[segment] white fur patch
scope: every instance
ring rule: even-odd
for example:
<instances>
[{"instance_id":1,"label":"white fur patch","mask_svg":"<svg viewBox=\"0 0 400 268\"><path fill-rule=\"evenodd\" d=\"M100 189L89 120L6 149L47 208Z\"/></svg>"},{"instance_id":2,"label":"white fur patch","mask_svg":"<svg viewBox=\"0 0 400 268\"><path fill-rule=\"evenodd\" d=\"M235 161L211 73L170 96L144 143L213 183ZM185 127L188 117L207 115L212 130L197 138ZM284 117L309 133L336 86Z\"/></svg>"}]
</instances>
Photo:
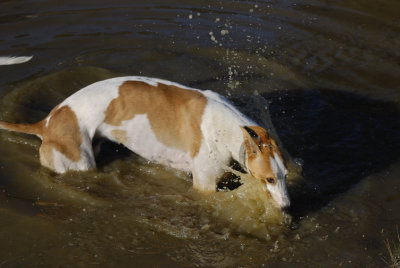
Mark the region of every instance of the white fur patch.
<instances>
[{"instance_id":1,"label":"white fur patch","mask_svg":"<svg viewBox=\"0 0 400 268\"><path fill-rule=\"evenodd\" d=\"M116 130L125 131L127 139L124 143L125 146L134 152L149 160L177 169L188 172L190 172L192 167L191 162L191 158L189 152L184 152L175 148L169 147L159 141L155 135L151 128L150 122L146 114L135 115L134 119L123 121L121 126L113 126L106 124L101 125L99 132L109 139L117 142L113 136L111 131Z\"/></svg>"},{"instance_id":2,"label":"white fur patch","mask_svg":"<svg viewBox=\"0 0 400 268\"><path fill-rule=\"evenodd\" d=\"M270 158L270 162L271 168L276 178L276 183L275 185L267 184L266 186L272 197L278 204L281 207L287 207L291 204L290 203L289 195L287 190L285 176L287 172L282 160L279 156L278 154L274 153L275 158L271 157Z\"/></svg>"},{"instance_id":3,"label":"white fur patch","mask_svg":"<svg viewBox=\"0 0 400 268\"><path fill-rule=\"evenodd\" d=\"M275 185L267 184L266 186L272 197L275 201L280 207L286 207L290 206L290 203L289 194L288 194L286 185L285 180L280 180L278 179Z\"/></svg>"},{"instance_id":4,"label":"white fur patch","mask_svg":"<svg viewBox=\"0 0 400 268\"><path fill-rule=\"evenodd\" d=\"M55 149L52 150L53 158L53 162L54 170L58 173L63 173L69 170L82 171L93 169L96 167L95 165L93 156L89 157L86 156L82 157L80 161L76 162L72 161L66 157L64 157L66 156Z\"/></svg>"},{"instance_id":5,"label":"white fur patch","mask_svg":"<svg viewBox=\"0 0 400 268\"><path fill-rule=\"evenodd\" d=\"M286 169L284 164L280 156L275 152L274 153L274 158L279 168L284 175L288 174L287 173L287 169Z\"/></svg>"}]
</instances>

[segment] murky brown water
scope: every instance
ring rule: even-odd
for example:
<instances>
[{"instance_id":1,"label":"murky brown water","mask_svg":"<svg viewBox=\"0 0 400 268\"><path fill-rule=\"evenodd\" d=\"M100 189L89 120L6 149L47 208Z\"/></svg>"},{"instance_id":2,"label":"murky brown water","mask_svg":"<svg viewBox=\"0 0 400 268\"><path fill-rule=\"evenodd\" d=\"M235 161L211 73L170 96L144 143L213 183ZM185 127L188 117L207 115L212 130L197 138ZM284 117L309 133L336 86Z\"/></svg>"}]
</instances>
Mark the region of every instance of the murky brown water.
<instances>
[{"instance_id":1,"label":"murky brown water","mask_svg":"<svg viewBox=\"0 0 400 268\"><path fill-rule=\"evenodd\" d=\"M0 66L0 118L15 122L34 122L44 117L51 108L73 92L92 82L122 74L154 76L205 89L212 89L230 98L246 113L260 121L268 122L270 117L279 136L292 161L302 164L301 176L293 169L289 184L293 206L290 216L283 215L272 206L250 178L242 177L244 184L235 190L204 196L192 191L189 175L149 163L112 143L104 145L98 159L99 171L56 175L41 167L38 158L39 140L33 137L1 131L0 139L0 267L52 266L69 267L189 267L196 266L219 267L338 267L381 267L386 265L382 258L388 258L384 239L395 238L396 226L400 225L400 26L400 4L397 0L373 1L222 1L131 1L80 1L79 5L68 1L2 0L0 4L0 55L34 55L34 59L25 65Z\"/></svg>"}]
</instances>

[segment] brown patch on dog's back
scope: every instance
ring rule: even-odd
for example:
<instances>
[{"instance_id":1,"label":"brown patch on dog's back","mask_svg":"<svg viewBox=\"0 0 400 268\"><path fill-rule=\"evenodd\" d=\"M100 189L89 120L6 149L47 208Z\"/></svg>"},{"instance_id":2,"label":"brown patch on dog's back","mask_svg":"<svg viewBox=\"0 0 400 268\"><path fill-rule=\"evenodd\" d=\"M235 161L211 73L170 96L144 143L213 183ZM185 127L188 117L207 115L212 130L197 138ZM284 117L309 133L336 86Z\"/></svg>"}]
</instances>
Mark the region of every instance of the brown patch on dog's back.
<instances>
[{"instance_id":1,"label":"brown patch on dog's back","mask_svg":"<svg viewBox=\"0 0 400 268\"><path fill-rule=\"evenodd\" d=\"M81 157L81 153L80 146L82 142L82 138L78 121L76 116L69 106L64 106L58 109L57 107L49 114L50 118L47 127L44 127L43 132L43 142L40 149L40 155L42 164L46 166L54 169L53 163L52 148L63 154L67 158L74 162L80 161Z\"/></svg>"},{"instance_id":2,"label":"brown patch on dog's back","mask_svg":"<svg viewBox=\"0 0 400 268\"><path fill-rule=\"evenodd\" d=\"M205 96L198 91L185 89L176 86L161 84L157 86L152 86L146 83L138 81L127 81L120 86L119 91L119 96L111 102L105 113L105 123L116 126L120 126L123 121L132 119L135 115L142 114L146 114L150 122L152 130L159 141L170 147L173 147L189 153L192 157L196 156L200 148L202 137L200 126L202 117L207 100Z\"/></svg>"}]
</instances>

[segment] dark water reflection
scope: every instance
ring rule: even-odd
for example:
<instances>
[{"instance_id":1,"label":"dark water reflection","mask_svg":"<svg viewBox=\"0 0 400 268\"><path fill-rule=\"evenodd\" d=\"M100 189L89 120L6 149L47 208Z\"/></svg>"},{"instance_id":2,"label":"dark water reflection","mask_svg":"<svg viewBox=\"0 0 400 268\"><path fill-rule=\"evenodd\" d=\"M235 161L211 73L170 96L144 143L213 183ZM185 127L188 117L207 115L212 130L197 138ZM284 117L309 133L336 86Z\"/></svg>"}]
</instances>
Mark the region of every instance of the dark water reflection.
<instances>
[{"instance_id":1,"label":"dark water reflection","mask_svg":"<svg viewBox=\"0 0 400 268\"><path fill-rule=\"evenodd\" d=\"M272 120L284 144L293 157L300 158L303 165L304 184L295 186L291 193L293 200L292 213L297 216L304 216L311 212L321 208L355 184L369 175L385 169L398 160L400 156L400 111L397 105L391 102L377 101L358 95L324 89L294 90L285 93L279 92L264 95L265 98L271 101L270 108Z\"/></svg>"}]
</instances>

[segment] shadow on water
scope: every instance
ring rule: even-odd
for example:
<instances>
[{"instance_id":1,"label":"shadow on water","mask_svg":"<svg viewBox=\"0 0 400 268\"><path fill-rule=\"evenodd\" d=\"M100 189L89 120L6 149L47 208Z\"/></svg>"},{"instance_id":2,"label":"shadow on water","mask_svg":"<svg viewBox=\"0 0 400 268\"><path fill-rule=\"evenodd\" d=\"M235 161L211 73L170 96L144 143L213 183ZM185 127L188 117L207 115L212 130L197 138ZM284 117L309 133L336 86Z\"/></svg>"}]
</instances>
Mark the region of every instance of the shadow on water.
<instances>
[{"instance_id":1,"label":"shadow on water","mask_svg":"<svg viewBox=\"0 0 400 268\"><path fill-rule=\"evenodd\" d=\"M320 90L297 90L269 93L262 96L270 102L269 108L272 120L282 142L292 157L301 159L303 163L303 170L304 182L293 186L289 189L293 205L291 213L296 219L323 207L335 198L369 175L384 169L400 157L400 110L395 103L373 100L362 96L330 90Z\"/></svg>"},{"instance_id":2,"label":"shadow on water","mask_svg":"<svg viewBox=\"0 0 400 268\"><path fill-rule=\"evenodd\" d=\"M108 140L102 139L97 139L97 138L93 140L93 147L96 154L95 157L96 164L98 168L102 168L108 165L114 161L118 159L125 159L135 154L124 146L120 144L115 143Z\"/></svg>"}]
</instances>

